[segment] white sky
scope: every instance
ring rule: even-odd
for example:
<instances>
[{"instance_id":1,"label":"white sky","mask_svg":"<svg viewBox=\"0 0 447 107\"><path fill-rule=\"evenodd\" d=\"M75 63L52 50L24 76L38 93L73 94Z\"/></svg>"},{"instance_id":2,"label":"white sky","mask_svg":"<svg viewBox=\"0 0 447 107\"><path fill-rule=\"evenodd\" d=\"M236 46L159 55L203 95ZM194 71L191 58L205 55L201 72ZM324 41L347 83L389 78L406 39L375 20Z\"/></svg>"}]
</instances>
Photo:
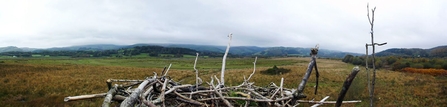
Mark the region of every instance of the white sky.
<instances>
[{"instance_id":1,"label":"white sky","mask_svg":"<svg viewBox=\"0 0 447 107\"><path fill-rule=\"evenodd\" d=\"M388 42L386 46L379 47L378 51L390 48L430 48L441 45L446 45L447 37L444 33L447 29L447 0L379 0L375 1L353 0L331 0L323 1L315 0L309 1L287 0L180 0L173 1L155 0L42 0L0 0L0 47L11 46L39 48L44 48L91 44L110 44L127 45L139 43L171 43L217 45L225 46L228 40L226 35L233 33L232 45L241 46L279 46L302 47L312 47L319 43L321 48L342 51L364 53L366 43L371 43L369 33L370 27L368 22L366 4L369 2L371 8L376 6L375 23L375 42Z\"/></svg>"}]
</instances>

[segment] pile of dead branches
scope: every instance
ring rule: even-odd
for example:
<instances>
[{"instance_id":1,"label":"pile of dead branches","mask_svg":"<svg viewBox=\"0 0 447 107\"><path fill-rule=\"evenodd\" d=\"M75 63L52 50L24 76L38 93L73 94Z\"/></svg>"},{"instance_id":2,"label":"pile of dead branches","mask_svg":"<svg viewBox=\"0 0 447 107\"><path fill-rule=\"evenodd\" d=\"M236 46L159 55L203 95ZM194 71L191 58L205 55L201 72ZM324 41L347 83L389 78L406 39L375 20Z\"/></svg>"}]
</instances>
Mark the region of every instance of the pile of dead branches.
<instances>
[{"instance_id":1,"label":"pile of dead branches","mask_svg":"<svg viewBox=\"0 0 447 107\"><path fill-rule=\"evenodd\" d=\"M159 77L155 72L152 77L148 77L143 80L131 80L111 79L107 80L107 83L109 91L106 93L97 94L66 97L63 101L70 101L94 98L104 98L103 107L109 107L112 102L118 104L122 107L140 106L143 107L168 106L246 106L296 106L302 103L314 103L314 106L318 106L325 103L337 103L336 106L340 106L343 103L356 103L362 101L342 101L352 81L359 70L356 66L345 82L340 93L337 101L324 101L330 97L328 96L319 101L309 101L299 100L306 97L303 93L303 91L313 69L315 69L317 78L315 92L316 93L318 86L318 79L319 75L317 67L316 58L318 51L318 47L311 49L311 60L308 66L307 71L297 89L290 89L282 87L284 78L282 78L279 86L272 82L269 86L263 87L255 86L253 82L248 82L255 72L255 71L238 86L224 86L222 79L220 81L216 76L211 77L211 81L206 82L207 86L203 85L203 81L197 76L197 71L194 63L194 68L196 71L196 84L182 84L171 79L166 73L170 70L165 68ZM254 66L256 67L256 60L255 58ZM111 85L116 82L122 83Z\"/></svg>"}]
</instances>

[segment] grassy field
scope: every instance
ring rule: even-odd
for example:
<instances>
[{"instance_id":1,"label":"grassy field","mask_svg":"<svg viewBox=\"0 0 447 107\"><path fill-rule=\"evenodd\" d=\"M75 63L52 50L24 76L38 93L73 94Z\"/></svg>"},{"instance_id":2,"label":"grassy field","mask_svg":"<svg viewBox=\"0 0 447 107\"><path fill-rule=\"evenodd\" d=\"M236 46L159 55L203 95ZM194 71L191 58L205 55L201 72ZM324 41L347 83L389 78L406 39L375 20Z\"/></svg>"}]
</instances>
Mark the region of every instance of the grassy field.
<instances>
[{"instance_id":1,"label":"grassy field","mask_svg":"<svg viewBox=\"0 0 447 107\"><path fill-rule=\"evenodd\" d=\"M140 59L134 58L103 58L99 59L89 58L82 59L66 58L34 58L32 59L2 59L3 63L0 63L0 102L1 106L53 106L57 107L66 106L98 106L102 104L103 99L97 99L69 102L63 102L63 98L67 96L101 93L107 92L107 86L105 82L108 79L144 79L145 77L152 76L154 71L160 74L163 68L171 63L173 64L168 74L176 81L181 81L185 84L194 84L194 79L193 66L194 58L174 58L170 59L154 58L144 58ZM385 70L379 70L377 75L376 92L375 91L377 107L388 106L447 106L447 77L438 77L429 75L410 73L404 73ZM284 86L288 88L296 88L301 80L308 64L310 58L271 58L269 59L258 59L257 64L256 73L251 80L258 86L266 86L271 82L279 84L281 77L285 77ZM319 89L317 95L313 94L315 82L315 73L311 76L305 90L307 96L306 100L321 99L326 96L331 96L328 100L336 100L344 80L351 71L354 66L349 64L344 63L339 60L319 59L317 61L320 73ZM226 85L238 85L243 81L243 77L249 75L253 70L253 58L231 58L227 59ZM357 76L348 93L344 100L362 100L362 103L343 105L346 106L367 106L369 102L365 71L362 67L361 71ZM199 58L197 66L199 70L200 76L204 81L210 81L210 76L216 75L220 76L221 58ZM280 75L263 75L258 72L267 69L275 65L293 70L291 72ZM327 106L334 106L329 103ZM310 106L305 104L302 106Z\"/></svg>"}]
</instances>

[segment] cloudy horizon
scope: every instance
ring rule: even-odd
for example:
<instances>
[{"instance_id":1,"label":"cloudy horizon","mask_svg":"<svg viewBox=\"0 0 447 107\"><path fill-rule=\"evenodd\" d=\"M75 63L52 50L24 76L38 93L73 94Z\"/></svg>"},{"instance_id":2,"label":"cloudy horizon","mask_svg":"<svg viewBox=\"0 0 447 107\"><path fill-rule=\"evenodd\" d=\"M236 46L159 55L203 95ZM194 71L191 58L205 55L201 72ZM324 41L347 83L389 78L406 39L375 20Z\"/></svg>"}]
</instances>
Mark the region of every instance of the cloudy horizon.
<instances>
[{"instance_id":1,"label":"cloudy horizon","mask_svg":"<svg viewBox=\"0 0 447 107\"><path fill-rule=\"evenodd\" d=\"M393 48L432 48L437 46L446 45L447 36L443 33L447 28L447 23L442 19L447 19L447 1L439 0L428 1L416 0L388 1L384 0L370 1L359 0L335 1L326 0L322 1L281 1L253 0L239 1L233 0L219 1L197 0L168 2L164 1L146 0L127 1L101 0L94 1L86 0L67 1L51 0L36 1L18 0L11 1L0 1L0 47L13 46L35 48L45 48L95 44L105 44L128 45L140 43L163 43L209 45L225 46L228 41L227 35L232 32L233 36L232 46L248 46L271 47L275 46L296 47L312 47L318 43L321 48L348 52L365 53L365 43L371 43L369 32L370 28L367 17L366 3L369 3L370 7L377 7L375 15L374 37L376 43L389 42L384 46L378 47L377 51Z\"/></svg>"}]
</instances>

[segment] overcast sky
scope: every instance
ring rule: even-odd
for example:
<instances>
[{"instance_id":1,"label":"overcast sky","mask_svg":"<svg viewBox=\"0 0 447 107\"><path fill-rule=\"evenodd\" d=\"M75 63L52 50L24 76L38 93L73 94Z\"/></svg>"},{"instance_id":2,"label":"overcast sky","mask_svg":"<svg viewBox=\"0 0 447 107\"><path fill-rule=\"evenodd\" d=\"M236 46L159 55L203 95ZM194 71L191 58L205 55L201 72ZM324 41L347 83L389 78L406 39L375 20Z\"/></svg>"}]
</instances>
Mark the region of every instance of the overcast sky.
<instances>
[{"instance_id":1,"label":"overcast sky","mask_svg":"<svg viewBox=\"0 0 447 107\"><path fill-rule=\"evenodd\" d=\"M430 48L441 45L447 45L447 2L443 0L388 0L372 1L352 0L348 1L334 0L321 1L279 0L180 0L173 1L157 0L43 0L31 0L27 1L17 0L0 0L0 47L11 46L39 48L59 47L92 44L110 44L127 45L139 43L172 43L218 45L225 46L228 41L227 34L233 33L232 46L260 46L264 47L277 46L300 47L312 47L316 44L320 44L320 48L350 52L365 53L365 43L371 43L369 32L370 26L368 21L366 5L369 1L370 8L376 6L375 21L375 43L389 42L388 44L378 48L379 51L390 48Z\"/></svg>"}]
</instances>

